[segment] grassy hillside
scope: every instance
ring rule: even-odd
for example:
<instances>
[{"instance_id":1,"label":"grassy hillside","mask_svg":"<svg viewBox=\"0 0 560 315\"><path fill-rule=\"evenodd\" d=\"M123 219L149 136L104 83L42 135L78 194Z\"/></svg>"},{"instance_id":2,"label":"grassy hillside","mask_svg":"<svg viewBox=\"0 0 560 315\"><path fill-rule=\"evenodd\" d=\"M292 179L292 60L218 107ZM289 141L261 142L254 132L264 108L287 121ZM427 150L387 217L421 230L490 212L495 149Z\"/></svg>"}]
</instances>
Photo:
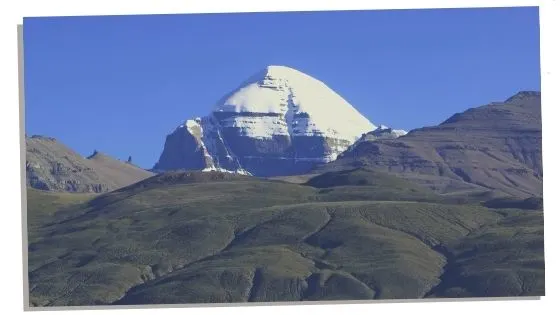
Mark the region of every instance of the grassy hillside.
<instances>
[{"instance_id":1,"label":"grassy hillside","mask_svg":"<svg viewBox=\"0 0 560 315\"><path fill-rule=\"evenodd\" d=\"M30 300L34 306L183 303L262 301L299 301L303 300L420 298L427 296L535 295L544 291L544 271L542 247L542 212L505 209L493 210L477 204L453 204L441 196L390 177L359 171L355 175L366 180L357 186L352 177L345 180L327 178L331 185L304 185L242 176L193 173L162 174L125 188L90 199L85 198L30 227L29 252ZM29 212L42 212L40 204L45 203L58 207L52 200L43 199L29 206ZM523 280L523 290L517 290L519 282L516 277Z\"/></svg>"},{"instance_id":2,"label":"grassy hillside","mask_svg":"<svg viewBox=\"0 0 560 315\"><path fill-rule=\"evenodd\" d=\"M544 271L545 273L544 250L544 224L542 212L510 211L506 218L494 224L475 231L462 240L450 243L447 250L449 261L446 270L442 276L442 282L430 292L430 296L449 297L458 297L465 296L476 297L517 296L530 295L541 296L545 295Z\"/></svg>"},{"instance_id":3,"label":"grassy hillside","mask_svg":"<svg viewBox=\"0 0 560 315\"><path fill-rule=\"evenodd\" d=\"M28 188L27 191L27 207L29 210L27 213L27 220L30 230L45 223L52 219L55 212L70 206L79 204L94 198L97 194L89 193L75 193L55 192L51 192Z\"/></svg>"},{"instance_id":4,"label":"grassy hillside","mask_svg":"<svg viewBox=\"0 0 560 315\"><path fill-rule=\"evenodd\" d=\"M308 180L304 185L319 188L318 196L321 201L339 201L362 200L383 200L406 201L417 201L434 202L443 201L443 198L431 190L396 176L383 172L362 168L354 168L356 169L329 172L316 176Z\"/></svg>"}]
</instances>

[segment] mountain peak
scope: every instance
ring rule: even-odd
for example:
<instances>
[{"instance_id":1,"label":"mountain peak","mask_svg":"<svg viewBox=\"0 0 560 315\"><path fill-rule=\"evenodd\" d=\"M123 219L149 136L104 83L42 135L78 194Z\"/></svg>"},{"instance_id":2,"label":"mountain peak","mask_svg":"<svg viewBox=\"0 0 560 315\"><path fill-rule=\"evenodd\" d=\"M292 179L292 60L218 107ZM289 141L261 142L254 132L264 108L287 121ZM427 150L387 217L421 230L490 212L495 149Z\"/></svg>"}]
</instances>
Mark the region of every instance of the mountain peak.
<instances>
[{"instance_id":1,"label":"mountain peak","mask_svg":"<svg viewBox=\"0 0 560 315\"><path fill-rule=\"evenodd\" d=\"M541 94L541 92L539 91L531 91L527 90L525 91L520 91L506 100L507 101L504 102L509 103L513 102L517 100L521 100L529 98L540 98Z\"/></svg>"},{"instance_id":2,"label":"mountain peak","mask_svg":"<svg viewBox=\"0 0 560 315\"><path fill-rule=\"evenodd\" d=\"M262 124L264 120L273 120L268 118L260 121L259 126L248 123L249 118L237 119L232 127L240 127L241 122L247 127L243 131L248 131L251 135L258 134L270 138L272 130L276 134L295 136L329 136L353 142L363 133L376 128L372 123L343 98L321 81L295 69L286 66L270 65L244 82L241 86L224 97L216 105L213 112L221 117L235 115L257 115L269 117L278 117L278 124Z\"/></svg>"},{"instance_id":3,"label":"mountain peak","mask_svg":"<svg viewBox=\"0 0 560 315\"><path fill-rule=\"evenodd\" d=\"M264 72L265 76L277 78L285 78L287 79L292 78L295 76L304 76L308 77L308 75L296 69L287 66L279 65L268 65L264 70Z\"/></svg>"},{"instance_id":4,"label":"mountain peak","mask_svg":"<svg viewBox=\"0 0 560 315\"><path fill-rule=\"evenodd\" d=\"M297 71L295 72L300 72L300 71L294 68L288 66L282 65L267 65L265 69L270 72L292 72Z\"/></svg>"},{"instance_id":5,"label":"mountain peak","mask_svg":"<svg viewBox=\"0 0 560 315\"><path fill-rule=\"evenodd\" d=\"M301 71L291 67L282 65L268 65L259 71L255 73L245 80L238 88L239 89L250 84L255 83L266 85L267 83L270 84L278 81L285 82L293 82L311 80L315 80L314 78L307 74Z\"/></svg>"},{"instance_id":6,"label":"mountain peak","mask_svg":"<svg viewBox=\"0 0 560 315\"><path fill-rule=\"evenodd\" d=\"M188 120L168 139L159 160L154 168L161 170L183 169L245 171L256 176L284 175L305 172L315 165L330 162L351 145L363 134L378 128L365 117L341 96L321 81L296 69L282 65L268 65L250 77L219 100L214 106L209 115L197 120Z\"/></svg>"}]
</instances>

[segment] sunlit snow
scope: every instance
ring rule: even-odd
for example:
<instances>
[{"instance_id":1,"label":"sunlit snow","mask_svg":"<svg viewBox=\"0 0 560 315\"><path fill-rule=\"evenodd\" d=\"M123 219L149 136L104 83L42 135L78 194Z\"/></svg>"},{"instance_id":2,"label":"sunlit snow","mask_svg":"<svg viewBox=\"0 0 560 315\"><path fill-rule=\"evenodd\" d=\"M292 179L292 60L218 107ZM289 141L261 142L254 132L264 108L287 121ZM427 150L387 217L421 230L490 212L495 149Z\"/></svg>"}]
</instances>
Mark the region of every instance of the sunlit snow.
<instances>
[{"instance_id":1,"label":"sunlit snow","mask_svg":"<svg viewBox=\"0 0 560 315\"><path fill-rule=\"evenodd\" d=\"M267 137L271 135L312 136L327 136L352 142L356 140L364 133L376 129L374 125L343 98L320 81L295 69L283 66L270 66L253 76L246 84L216 105L214 111L222 112L276 113L278 117L266 116L266 119L255 119L242 116L229 119L228 124L244 129L242 134L255 137Z\"/></svg>"}]
</instances>

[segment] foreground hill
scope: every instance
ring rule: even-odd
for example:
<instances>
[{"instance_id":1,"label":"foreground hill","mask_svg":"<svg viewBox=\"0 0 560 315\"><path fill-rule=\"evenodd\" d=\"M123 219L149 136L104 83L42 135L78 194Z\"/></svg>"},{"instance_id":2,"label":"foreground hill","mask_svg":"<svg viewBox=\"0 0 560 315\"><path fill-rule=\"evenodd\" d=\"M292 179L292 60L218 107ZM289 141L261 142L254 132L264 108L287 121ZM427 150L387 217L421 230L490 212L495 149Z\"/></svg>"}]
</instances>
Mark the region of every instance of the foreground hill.
<instances>
[{"instance_id":1,"label":"foreground hill","mask_svg":"<svg viewBox=\"0 0 560 315\"><path fill-rule=\"evenodd\" d=\"M208 303L268 301L343 300L439 297L544 295L544 267L542 210L489 209L475 202L459 205L443 196L379 171L355 170L313 179L302 185L233 174L180 172L159 174L133 185L61 208L42 224L31 228L28 251L30 300L33 306L117 304ZM29 216L42 211L31 206L28 210Z\"/></svg>"},{"instance_id":2,"label":"foreground hill","mask_svg":"<svg viewBox=\"0 0 560 315\"><path fill-rule=\"evenodd\" d=\"M395 139L379 139L361 141L339 156L337 160L316 170L317 173L336 170L352 169L356 167L365 167L389 172L440 192L447 193L461 191L498 191L504 194L519 197L542 196L542 182L543 178L542 153L541 102L540 92L521 92L504 101L474 108L454 115L438 126L421 128Z\"/></svg>"},{"instance_id":3,"label":"foreground hill","mask_svg":"<svg viewBox=\"0 0 560 315\"><path fill-rule=\"evenodd\" d=\"M152 176L151 172L144 170L129 163L122 162L98 152L87 158L81 156L55 139L41 136L26 137L26 178L27 186L37 189L49 191L60 191L94 193L102 193L126 186Z\"/></svg>"}]
</instances>

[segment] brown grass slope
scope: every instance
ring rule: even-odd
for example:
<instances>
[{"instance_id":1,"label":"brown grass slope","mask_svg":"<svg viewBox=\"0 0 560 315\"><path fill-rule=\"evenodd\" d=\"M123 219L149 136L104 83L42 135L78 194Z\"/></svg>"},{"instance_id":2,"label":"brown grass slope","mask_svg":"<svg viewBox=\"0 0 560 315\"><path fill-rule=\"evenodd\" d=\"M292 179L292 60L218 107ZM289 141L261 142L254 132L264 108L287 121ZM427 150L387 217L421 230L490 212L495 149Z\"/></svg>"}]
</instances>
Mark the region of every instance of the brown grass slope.
<instances>
[{"instance_id":1,"label":"brown grass slope","mask_svg":"<svg viewBox=\"0 0 560 315\"><path fill-rule=\"evenodd\" d=\"M119 161L101 153L96 153L86 159L55 139L41 136L26 137L26 178L27 186L37 189L51 191L83 192L87 193L92 192L97 193L106 192L126 186L152 176L151 172L144 170L131 164Z\"/></svg>"},{"instance_id":2,"label":"brown grass slope","mask_svg":"<svg viewBox=\"0 0 560 315\"><path fill-rule=\"evenodd\" d=\"M453 116L438 126L417 129L398 139L367 141L360 143L352 150L345 152L334 162L321 167L318 172L347 169L357 167L368 167L389 172L416 182L440 192L448 193L468 190L481 192L492 190L519 197L542 196L542 138L540 98L540 92L521 92L503 102L495 103L471 109Z\"/></svg>"}]
</instances>

